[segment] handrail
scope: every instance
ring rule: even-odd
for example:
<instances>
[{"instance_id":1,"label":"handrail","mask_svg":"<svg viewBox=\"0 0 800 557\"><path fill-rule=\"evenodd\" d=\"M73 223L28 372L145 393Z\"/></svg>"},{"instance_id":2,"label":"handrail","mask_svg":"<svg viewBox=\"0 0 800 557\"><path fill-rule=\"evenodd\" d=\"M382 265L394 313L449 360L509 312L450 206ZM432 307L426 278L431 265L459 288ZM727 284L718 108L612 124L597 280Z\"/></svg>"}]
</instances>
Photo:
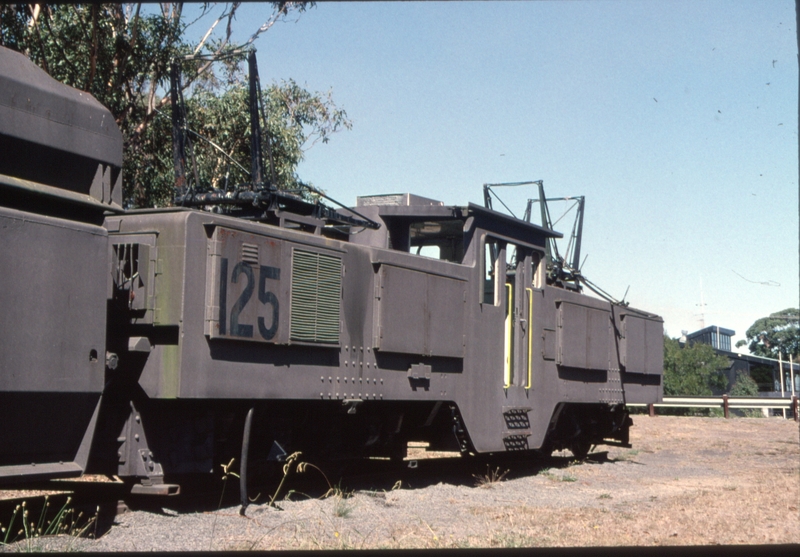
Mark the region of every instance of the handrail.
<instances>
[{"instance_id":1,"label":"handrail","mask_svg":"<svg viewBox=\"0 0 800 557\"><path fill-rule=\"evenodd\" d=\"M533 351L532 347L533 329L533 292L532 288L526 288L526 291L528 299L528 328L527 332L528 340L527 371L527 383L524 389L530 389L532 386L532 371Z\"/></svg>"},{"instance_id":2,"label":"handrail","mask_svg":"<svg viewBox=\"0 0 800 557\"><path fill-rule=\"evenodd\" d=\"M505 285L507 297L507 313L505 321L504 356L504 388L507 389L511 386L511 379L512 375L511 368L512 356L511 352L512 346L513 309L512 302L512 286L507 283Z\"/></svg>"}]
</instances>

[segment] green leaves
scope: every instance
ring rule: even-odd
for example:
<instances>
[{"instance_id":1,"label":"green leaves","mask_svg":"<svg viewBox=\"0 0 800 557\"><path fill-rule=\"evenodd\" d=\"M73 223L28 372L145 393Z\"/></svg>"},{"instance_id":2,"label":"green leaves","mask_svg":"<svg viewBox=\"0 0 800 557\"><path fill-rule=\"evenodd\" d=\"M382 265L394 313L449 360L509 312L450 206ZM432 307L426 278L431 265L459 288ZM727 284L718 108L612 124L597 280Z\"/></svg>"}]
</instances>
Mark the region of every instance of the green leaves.
<instances>
[{"instance_id":1,"label":"green leaves","mask_svg":"<svg viewBox=\"0 0 800 557\"><path fill-rule=\"evenodd\" d=\"M222 91L199 88L187 100L187 124L190 130L201 136L190 134L197 167L198 187L223 189L249 181L250 133L246 77L240 73L232 85ZM288 190L300 188L303 183L296 173L297 166L303 159L305 151L318 141L326 142L332 134L341 129L351 129L351 124L344 111L335 106L329 94L313 93L299 87L292 80L267 86L261 93L267 121L265 126L262 121L262 133L269 138L275 170L275 187ZM151 131L148 140L155 144L162 143L160 149L168 155L161 161L150 161L164 166L157 171L164 179L149 175L148 180L156 180L160 183L149 196L154 196L164 204L172 194L172 173L170 126L165 114ZM270 163L264 145L265 166ZM165 142L160 135L165 133L168 137Z\"/></svg>"},{"instance_id":2,"label":"green leaves","mask_svg":"<svg viewBox=\"0 0 800 557\"><path fill-rule=\"evenodd\" d=\"M186 40L186 30L198 21L185 22L181 2L143 8L140 4L0 5L0 44L23 52L57 80L90 93L111 110L124 136L123 188L126 207L168 206L172 203L174 182L168 77L171 60L181 57L188 124L197 170L198 188L222 188L249 181L249 129L246 78L241 64L248 51L229 42L238 4L227 4L196 47ZM262 87L267 122L261 125L272 146L277 188L294 189L303 184L295 172L306 150L318 142L326 143L334 132L352 127L344 111L334 104L330 93L309 92L291 80ZM292 11L300 13L313 4L274 2L272 15L256 30L248 44ZM184 59L193 54L224 58L212 64L206 59ZM205 5L201 14L211 13L215 6ZM195 181L191 163L187 169L191 182Z\"/></svg>"},{"instance_id":3,"label":"green leaves","mask_svg":"<svg viewBox=\"0 0 800 557\"><path fill-rule=\"evenodd\" d=\"M727 378L722 371L730 366L728 359L715 353L711 346L698 343L687 346L681 347L678 341L664 336L664 394L668 396L711 396L713 389L724 389L727 385Z\"/></svg>"},{"instance_id":4,"label":"green leaves","mask_svg":"<svg viewBox=\"0 0 800 557\"><path fill-rule=\"evenodd\" d=\"M755 355L778 359L779 352L785 358L792 354L796 359L800 353L800 329L798 329L799 310L795 308L789 308L770 314L770 316L759 319L746 331L749 351Z\"/></svg>"},{"instance_id":5,"label":"green leaves","mask_svg":"<svg viewBox=\"0 0 800 557\"><path fill-rule=\"evenodd\" d=\"M757 397L759 394L759 387L755 380L748 375L740 371L737 374L736 382L731 389L729 395L732 396L748 396Z\"/></svg>"}]
</instances>

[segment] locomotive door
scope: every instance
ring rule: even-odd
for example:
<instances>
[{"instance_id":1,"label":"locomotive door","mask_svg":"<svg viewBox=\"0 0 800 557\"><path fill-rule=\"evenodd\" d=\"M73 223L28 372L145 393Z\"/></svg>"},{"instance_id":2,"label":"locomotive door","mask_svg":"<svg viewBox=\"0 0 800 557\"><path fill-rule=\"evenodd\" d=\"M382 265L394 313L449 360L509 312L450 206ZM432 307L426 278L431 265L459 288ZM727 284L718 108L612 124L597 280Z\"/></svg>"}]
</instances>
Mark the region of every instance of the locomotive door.
<instances>
[{"instance_id":1,"label":"locomotive door","mask_svg":"<svg viewBox=\"0 0 800 557\"><path fill-rule=\"evenodd\" d=\"M533 261L538 259L531 248L493 238L487 237L484 244L484 280L483 303L503 308L502 318L495 326L502 327L503 348L502 375L503 388L507 389L513 386L519 386L529 389L532 383L532 348L533 344L531 323L533 315Z\"/></svg>"},{"instance_id":2,"label":"locomotive door","mask_svg":"<svg viewBox=\"0 0 800 557\"><path fill-rule=\"evenodd\" d=\"M533 311L533 253L529 248L508 243L504 250L505 266L505 282L504 286L505 306L504 337L504 361L503 384L506 389L512 386L519 386L529 389L532 383Z\"/></svg>"}]
</instances>

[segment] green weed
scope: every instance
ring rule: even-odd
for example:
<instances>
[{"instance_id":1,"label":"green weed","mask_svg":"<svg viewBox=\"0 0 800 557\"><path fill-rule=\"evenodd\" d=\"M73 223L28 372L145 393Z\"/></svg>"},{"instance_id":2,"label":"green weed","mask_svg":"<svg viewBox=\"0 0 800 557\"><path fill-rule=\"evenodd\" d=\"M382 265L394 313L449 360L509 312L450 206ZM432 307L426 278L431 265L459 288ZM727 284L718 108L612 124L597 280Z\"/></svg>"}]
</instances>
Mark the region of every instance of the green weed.
<instances>
[{"instance_id":1,"label":"green weed","mask_svg":"<svg viewBox=\"0 0 800 557\"><path fill-rule=\"evenodd\" d=\"M86 536L95 537L96 533L97 517L99 513L99 506L94 517L85 517L82 511L76 515L74 509L68 508L73 499L69 496L64 504L58 509L53 517L47 517L51 509L49 496L45 496L43 506L38 518L32 517L26 501L16 506L7 527L0 524L0 547L23 541L28 552L41 550L39 542L41 538L61 535L76 538ZM96 527L94 531L90 532L92 526Z\"/></svg>"},{"instance_id":2,"label":"green weed","mask_svg":"<svg viewBox=\"0 0 800 557\"><path fill-rule=\"evenodd\" d=\"M546 468L539 472L538 475L540 475L549 479L553 480L557 479L557 477L555 473L553 468Z\"/></svg>"}]
</instances>

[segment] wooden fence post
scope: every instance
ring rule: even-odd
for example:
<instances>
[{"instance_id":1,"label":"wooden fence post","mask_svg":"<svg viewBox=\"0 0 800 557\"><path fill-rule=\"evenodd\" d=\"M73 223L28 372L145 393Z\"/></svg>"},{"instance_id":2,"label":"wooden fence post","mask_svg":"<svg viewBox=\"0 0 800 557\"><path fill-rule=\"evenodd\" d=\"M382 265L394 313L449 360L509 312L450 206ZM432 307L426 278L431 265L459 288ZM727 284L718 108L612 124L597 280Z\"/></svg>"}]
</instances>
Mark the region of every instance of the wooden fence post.
<instances>
[{"instance_id":1,"label":"wooden fence post","mask_svg":"<svg viewBox=\"0 0 800 557\"><path fill-rule=\"evenodd\" d=\"M725 419L729 419L730 418L729 409L728 394L723 394L722 399L723 397L723 403L724 415Z\"/></svg>"},{"instance_id":2,"label":"wooden fence post","mask_svg":"<svg viewBox=\"0 0 800 557\"><path fill-rule=\"evenodd\" d=\"M799 399L797 395L792 396L792 409L795 422L800 422L800 408Z\"/></svg>"},{"instance_id":3,"label":"wooden fence post","mask_svg":"<svg viewBox=\"0 0 800 557\"><path fill-rule=\"evenodd\" d=\"M652 403L648 405L649 412L649 416L651 417L655 417L656 416L654 403L653 405Z\"/></svg>"}]
</instances>

